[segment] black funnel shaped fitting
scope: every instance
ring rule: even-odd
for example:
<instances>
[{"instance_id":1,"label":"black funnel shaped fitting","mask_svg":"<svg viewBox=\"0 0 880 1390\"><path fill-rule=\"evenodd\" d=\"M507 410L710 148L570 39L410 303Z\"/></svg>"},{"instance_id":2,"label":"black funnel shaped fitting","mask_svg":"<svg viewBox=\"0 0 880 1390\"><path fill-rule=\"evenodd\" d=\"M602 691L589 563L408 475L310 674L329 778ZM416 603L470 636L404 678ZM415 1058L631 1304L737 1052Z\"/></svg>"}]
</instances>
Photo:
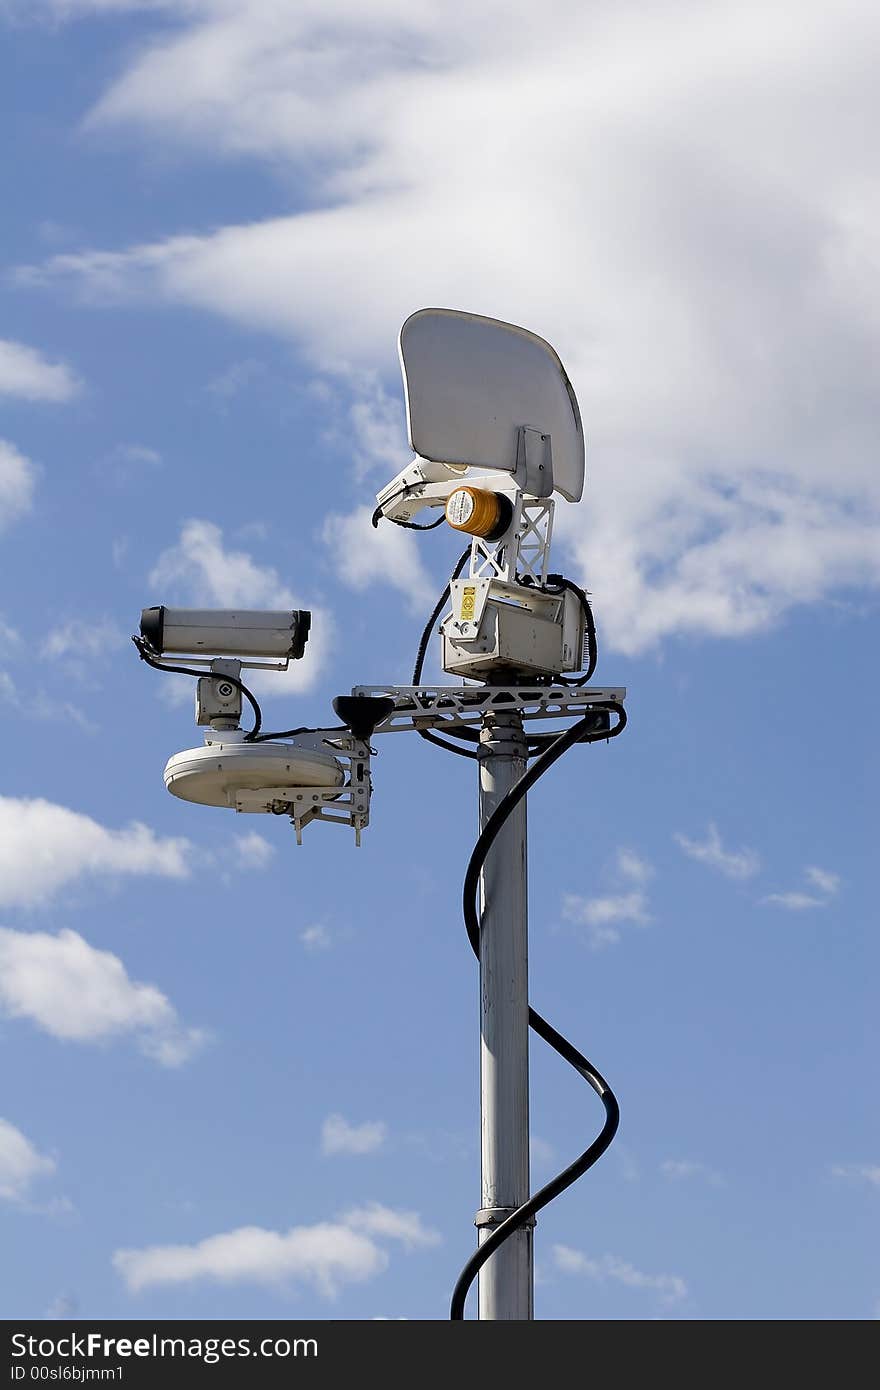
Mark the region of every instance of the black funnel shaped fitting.
<instances>
[{"instance_id":1,"label":"black funnel shaped fitting","mask_svg":"<svg viewBox=\"0 0 880 1390\"><path fill-rule=\"evenodd\" d=\"M355 738L364 741L369 740L375 729L391 712L396 705L392 697L340 696L332 700L332 708L341 721L348 727Z\"/></svg>"},{"instance_id":2,"label":"black funnel shaped fitting","mask_svg":"<svg viewBox=\"0 0 880 1390\"><path fill-rule=\"evenodd\" d=\"M611 711L604 709L597 710L587 711L584 717L592 716L592 722L586 726L581 741L592 741L597 734L611 734Z\"/></svg>"}]
</instances>

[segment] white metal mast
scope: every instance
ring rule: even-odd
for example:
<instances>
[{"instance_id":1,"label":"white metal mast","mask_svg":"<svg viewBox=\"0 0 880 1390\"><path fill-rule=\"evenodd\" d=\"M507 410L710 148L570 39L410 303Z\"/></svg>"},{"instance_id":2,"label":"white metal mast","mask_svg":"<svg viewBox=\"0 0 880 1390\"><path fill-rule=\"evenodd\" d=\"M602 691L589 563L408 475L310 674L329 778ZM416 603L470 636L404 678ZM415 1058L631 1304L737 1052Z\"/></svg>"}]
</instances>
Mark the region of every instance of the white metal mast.
<instances>
[{"instance_id":1,"label":"white metal mast","mask_svg":"<svg viewBox=\"0 0 880 1390\"><path fill-rule=\"evenodd\" d=\"M529 1071L527 832L526 802L524 798L511 814L490 851L481 876L480 993L481 1157L481 1208L476 1217L480 1240L527 1200L529 1193ZM479 1318L483 1320L531 1320L534 1306L533 1221L507 1239L479 1272ZM500 801L526 771L526 750L521 717L515 712L486 714L480 736L479 799L481 830Z\"/></svg>"}]
</instances>

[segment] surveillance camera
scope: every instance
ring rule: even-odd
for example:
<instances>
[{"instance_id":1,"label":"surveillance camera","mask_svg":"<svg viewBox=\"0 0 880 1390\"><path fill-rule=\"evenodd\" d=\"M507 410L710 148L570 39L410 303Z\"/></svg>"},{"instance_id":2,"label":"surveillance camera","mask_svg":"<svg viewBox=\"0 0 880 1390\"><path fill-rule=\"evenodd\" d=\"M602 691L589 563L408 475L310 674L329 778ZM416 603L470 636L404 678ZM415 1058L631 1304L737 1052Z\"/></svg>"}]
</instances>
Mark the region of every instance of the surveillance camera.
<instances>
[{"instance_id":1,"label":"surveillance camera","mask_svg":"<svg viewBox=\"0 0 880 1390\"><path fill-rule=\"evenodd\" d=\"M295 659L303 656L311 621L311 612L303 610L266 611L254 610L192 610L155 606L142 610L140 625L141 637L157 655L177 654Z\"/></svg>"}]
</instances>

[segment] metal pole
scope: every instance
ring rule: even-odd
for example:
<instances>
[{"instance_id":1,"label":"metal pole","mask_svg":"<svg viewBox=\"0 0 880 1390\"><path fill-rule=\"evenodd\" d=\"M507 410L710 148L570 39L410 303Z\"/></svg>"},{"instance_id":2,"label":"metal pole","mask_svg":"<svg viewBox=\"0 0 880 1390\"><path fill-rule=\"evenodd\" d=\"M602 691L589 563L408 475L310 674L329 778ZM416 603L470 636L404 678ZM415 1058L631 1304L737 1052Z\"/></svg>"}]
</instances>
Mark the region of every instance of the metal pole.
<instances>
[{"instance_id":1,"label":"metal pole","mask_svg":"<svg viewBox=\"0 0 880 1390\"><path fill-rule=\"evenodd\" d=\"M528 975L527 952L527 832L525 798L511 814L490 851L481 878L480 988L481 992L481 1209L476 1218L480 1240L529 1196ZM533 1318L533 1233L532 1224L509 1237L479 1273L479 1319L484 1320L527 1320ZM521 718L516 712L497 712L486 715L480 735L480 824L482 829L497 804L526 769L526 749Z\"/></svg>"}]
</instances>

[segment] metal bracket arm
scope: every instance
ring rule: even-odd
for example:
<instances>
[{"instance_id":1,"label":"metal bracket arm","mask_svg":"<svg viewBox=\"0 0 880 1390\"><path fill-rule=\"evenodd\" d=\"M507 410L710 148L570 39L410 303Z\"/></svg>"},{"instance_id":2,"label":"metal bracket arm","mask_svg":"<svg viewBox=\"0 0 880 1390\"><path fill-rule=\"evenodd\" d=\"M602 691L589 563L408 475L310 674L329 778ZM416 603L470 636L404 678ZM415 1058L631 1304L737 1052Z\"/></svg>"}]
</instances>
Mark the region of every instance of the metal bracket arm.
<instances>
[{"instance_id":1,"label":"metal bracket arm","mask_svg":"<svg viewBox=\"0 0 880 1390\"><path fill-rule=\"evenodd\" d=\"M525 720L581 717L594 705L612 702L622 703L626 696L626 687L523 686L519 687L463 686L389 686L361 686L353 688L352 695L386 695L395 699L395 708L375 730L376 734L419 729L441 729L446 726L479 725L486 714L494 712L516 712Z\"/></svg>"},{"instance_id":2,"label":"metal bracket arm","mask_svg":"<svg viewBox=\"0 0 880 1390\"><path fill-rule=\"evenodd\" d=\"M329 749L348 762L348 779L342 787L324 788L312 786L287 786L238 789L235 794L235 809L242 812L272 810L274 814L288 815L295 829L297 843L302 844L302 831L305 826L317 820L354 827L356 846L361 844L361 832L369 823L369 811L372 786L370 764L372 750L367 743L349 736L326 738L330 730L314 730L302 737L302 745Z\"/></svg>"}]
</instances>

